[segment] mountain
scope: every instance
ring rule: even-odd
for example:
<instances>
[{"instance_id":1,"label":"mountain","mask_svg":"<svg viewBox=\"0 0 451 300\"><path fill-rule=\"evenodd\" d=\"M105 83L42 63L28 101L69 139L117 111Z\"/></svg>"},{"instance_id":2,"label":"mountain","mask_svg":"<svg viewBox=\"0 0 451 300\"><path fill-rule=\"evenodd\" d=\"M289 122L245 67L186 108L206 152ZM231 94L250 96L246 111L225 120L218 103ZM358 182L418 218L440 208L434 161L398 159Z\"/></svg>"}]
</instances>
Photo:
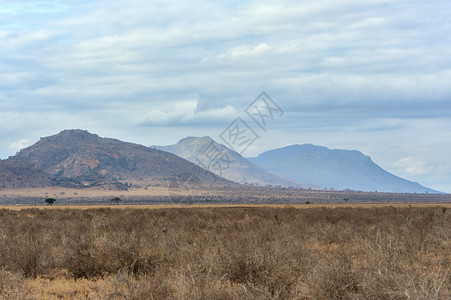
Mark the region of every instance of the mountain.
<instances>
[{"instance_id":1,"label":"mountain","mask_svg":"<svg viewBox=\"0 0 451 300\"><path fill-rule=\"evenodd\" d=\"M72 178L95 183L107 181L147 184L153 184L157 182L169 182L181 174L195 175L203 184L230 184L227 180L220 178L190 162L171 153L166 152L136 144L124 142L115 139L103 138L82 130L65 130L53 136L43 138L35 144L18 152L16 158L27 162L39 170L56 178Z\"/></svg>"},{"instance_id":2,"label":"mountain","mask_svg":"<svg viewBox=\"0 0 451 300\"><path fill-rule=\"evenodd\" d=\"M54 185L54 180L53 182L52 177L38 169L30 163L24 160L20 159L16 157L11 157L5 160L0 160L0 188L5 189L27 188L36 187L41 187Z\"/></svg>"},{"instance_id":3,"label":"mountain","mask_svg":"<svg viewBox=\"0 0 451 300\"><path fill-rule=\"evenodd\" d=\"M384 170L373 162L371 158L357 151L335 150L309 144L295 145L269 151L249 160L208 137L189 137L181 140L175 145L153 148L103 137L81 130L65 130L55 135L43 138L32 146L22 150L15 156L0 161L0 188L8 189L49 186L81 187L88 186L101 186L105 188L124 188L131 183L141 186L165 185L185 180L200 182L204 185L234 185L232 181L260 185L273 185L303 187L316 187L333 188L339 190L348 189L365 191L431 193L438 192L396 176Z\"/></svg>"},{"instance_id":4,"label":"mountain","mask_svg":"<svg viewBox=\"0 0 451 300\"><path fill-rule=\"evenodd\" d=\"M270 185L290 186L297 187L304 186L292 179L276 174L267 171L251 163L245 158L236 152L206 136L207 137L189 137L182 139L177 144L166 146L151 146L161 150L173 153L212 172L229 180L243 184Z\"/></svg>"},{"instance_id":5,"label":"mountain","mask_svg":"<svg viewBox=\"0 0 451 300\"><path fill-rule=\"evenodd\" d=\"M293 145L265 152L254 158L248 159L253 163L272 172L276 172L292 178L298 181L308 183L326 188L331 188L339 190L349 189L353 190L410 193L436 193L437 191L431 189L423 186L418 183L412 182L394 175L386 171L373 162L370 157L366 156L359 151L339 150L331 150L325 147L308 144L302 145Z\"/></svg>"}]
</instances>

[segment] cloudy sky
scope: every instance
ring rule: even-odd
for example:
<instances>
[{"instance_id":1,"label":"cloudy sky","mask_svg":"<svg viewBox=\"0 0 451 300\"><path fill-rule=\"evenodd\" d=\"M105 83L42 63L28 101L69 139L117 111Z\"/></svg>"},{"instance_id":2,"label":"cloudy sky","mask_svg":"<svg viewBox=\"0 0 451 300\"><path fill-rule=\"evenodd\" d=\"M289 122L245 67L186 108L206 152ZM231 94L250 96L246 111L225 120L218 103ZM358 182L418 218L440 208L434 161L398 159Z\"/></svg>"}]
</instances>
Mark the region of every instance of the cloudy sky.
<instances>
[{"instance_id":1,"label":"cloudy sky","mask_svg":"<svg viewBox=\"0 0 451 300\"><path fill-rule=\"evenodd\" d=\"M254 156L268 149L294 144L311 143L334 148L360 150L388 171L438 190L451 192L451 19L451 2L447 0L416 1L336 0L223 1L65 0L0 0L0 158L4 159L45 136L55 134L64 129L79 128L104 136L147 145L175 144L181 137L208 135L220 141L219 135L236 117L241 117L260 137L243 155ZM255 125L244 111L263 90L285 111L267 123L266 131Z\"/></svg>"}]
</instances>

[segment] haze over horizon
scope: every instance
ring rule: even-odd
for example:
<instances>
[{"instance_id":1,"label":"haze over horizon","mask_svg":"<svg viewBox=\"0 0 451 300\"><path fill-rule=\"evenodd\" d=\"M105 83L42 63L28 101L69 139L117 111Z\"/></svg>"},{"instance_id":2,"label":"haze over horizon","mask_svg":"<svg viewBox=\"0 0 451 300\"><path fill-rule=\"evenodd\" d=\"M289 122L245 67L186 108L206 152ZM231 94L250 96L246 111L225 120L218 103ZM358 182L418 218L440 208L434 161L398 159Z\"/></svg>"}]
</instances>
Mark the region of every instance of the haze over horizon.
<instances>
[{"instance_id":1,"label":"haze over horizon","mask_svg":"<svg viewBox=\"0 0 451 300\"><path fill-rule=\"evenodd\" d=\"M242 154L247 157L287 145L310 143L336 149L359 150L385 169L397 175L440 191L451 192L451 41L450 1L374 1L340 0L332 3L324 1L201 1L167 1L119 0L114 2L101 0L15 1L0 1L0 158L4 159L43 137L55 134L62 130L79 128L103 136L146 145L170 145L187 136L210 136L222 144L221 134L237 117L241 117L260 137ZM246 114L245 109L264 90L284 112L268 122L264 131Z\"/></svg>"}]
</instances>

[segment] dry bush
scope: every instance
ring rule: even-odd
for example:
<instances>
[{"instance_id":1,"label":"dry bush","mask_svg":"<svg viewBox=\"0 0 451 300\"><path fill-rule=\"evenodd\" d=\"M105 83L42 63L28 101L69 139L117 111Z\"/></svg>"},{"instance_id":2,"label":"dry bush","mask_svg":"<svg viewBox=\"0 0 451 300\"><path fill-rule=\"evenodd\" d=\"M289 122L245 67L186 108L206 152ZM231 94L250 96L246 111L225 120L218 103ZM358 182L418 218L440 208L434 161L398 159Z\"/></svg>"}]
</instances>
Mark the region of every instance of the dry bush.
<instances>
[{"instance_id":1,"label":"dry bush","mask_svg":"<svg viewBox=\"0 0 451 300\"><path fill-rule=\"evenodd\" d=\"M0 299L23 299L26 297L27 289L27 280L23 278L20 274L14 273L7 271L4 267L0 269Z\"/></svg>"},{"instance_id":2,"label":"dry bush","mask_svg":"<svg viewBox=\"0 0 451 300\"><path fill-rule=\"evenodd\" d=\"M61 299L269 299L448 299L451 292L451 213L440 208L314 208L308 209L251 207L235 208L176 208L155 210L131 209L89 209L85 210L55 209L42 210L32 209L17 211L0 210L0 299Z\"/></svg>"}]
</instances>

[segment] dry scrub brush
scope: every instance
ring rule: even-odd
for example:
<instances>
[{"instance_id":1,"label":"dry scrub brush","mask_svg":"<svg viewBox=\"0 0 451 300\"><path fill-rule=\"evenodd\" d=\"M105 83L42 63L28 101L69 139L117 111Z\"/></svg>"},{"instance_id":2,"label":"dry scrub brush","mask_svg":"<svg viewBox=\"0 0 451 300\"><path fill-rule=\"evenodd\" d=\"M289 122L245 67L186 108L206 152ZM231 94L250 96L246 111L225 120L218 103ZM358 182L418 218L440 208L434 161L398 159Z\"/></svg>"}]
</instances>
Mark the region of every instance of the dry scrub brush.
<instances>
[{"instance_id":1,"label":"dry scrub brush","mask_svg":"<svg viewBox=\"0 0 451 300\"><path fill-rule=\"evenodd\" d=\"M172 208L156 210L130 209L90 209L86 210L48 209L0 210L0 299L160 299L164 298L177 299L450 299L451 289L451 213L440 208L312 208L244 208Z\"/></svg>"}]
</instances>

